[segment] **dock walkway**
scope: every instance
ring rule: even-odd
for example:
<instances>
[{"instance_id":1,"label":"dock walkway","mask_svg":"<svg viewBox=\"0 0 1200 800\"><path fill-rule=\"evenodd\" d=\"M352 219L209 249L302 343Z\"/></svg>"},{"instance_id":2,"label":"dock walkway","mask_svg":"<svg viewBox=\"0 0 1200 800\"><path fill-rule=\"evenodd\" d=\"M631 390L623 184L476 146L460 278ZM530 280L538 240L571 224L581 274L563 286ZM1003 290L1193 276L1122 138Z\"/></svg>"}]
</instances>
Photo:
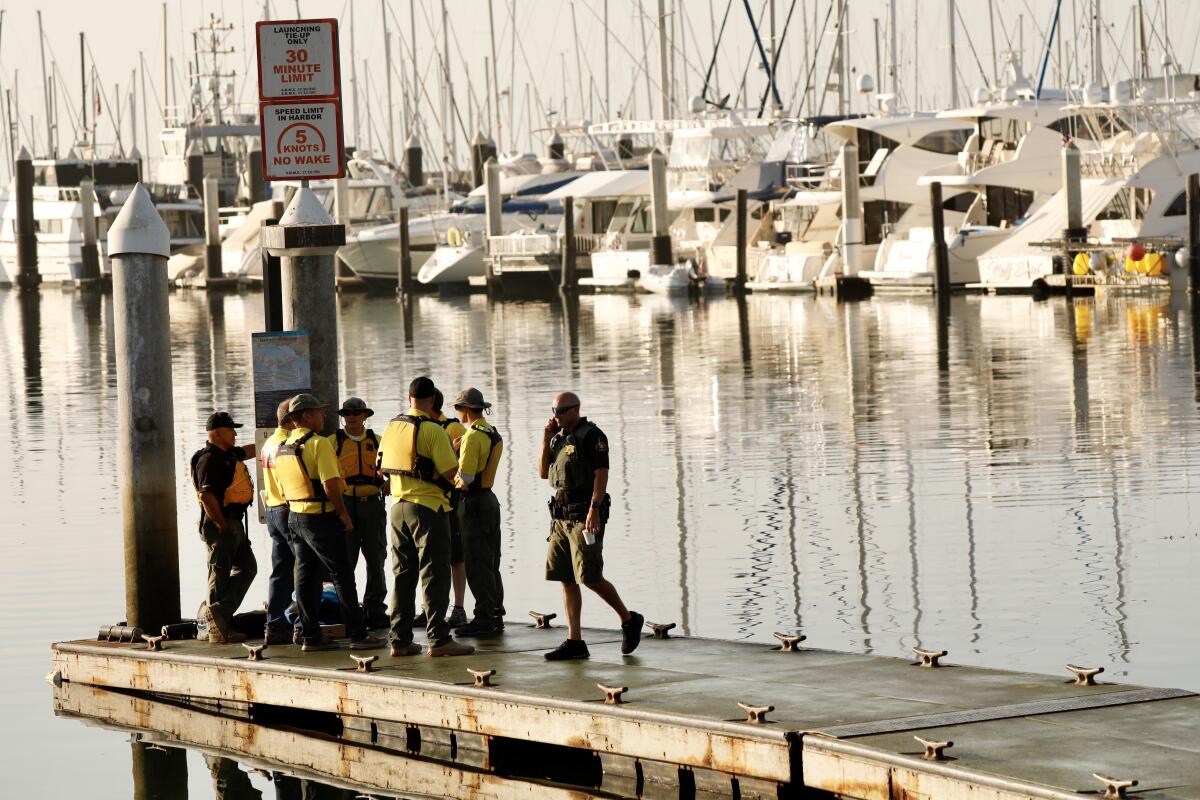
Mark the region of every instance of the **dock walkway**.
<instances>
[{"instance_id":1,"label":"dock walkway","mask_svg":"<svg viewBox=\"0 0 1200 800\"><path fill-rule=\"evenodd\" d=\"M944 664L930 669L906 659L846 654L802 647L783 653L779 645L688 638L646 639L633 656L621 656L617 632L586 630L591 660L547 663L542 655L561 639L562 628L546 630L511 623L501 638L477 640L478 653L468 658L389 657L387 651L302 653L296 646L272 646L255 662L241 645L217 645L191 640L163 642L163 651L150 652L147 645L80 641L53 644L51 682L129 691L208 704L266 720L272 710L323 715L335 721L334 735L370 746L389 733L428 743L421 756L437 758L439 742L454 761L476 741L483 754L472 767L504 773L506 758L527 762L597 764L583 785L620 796L641 796L647 780L676 785L681 795L792 796L816 789L864 800L901 798L1087 798L1098 794L1200 800L1200 697L1185 691L1110 684L1079 685L1068 672L1052 676ZM370 672L361 672L350 656L379 655ZM477 686L468 669L495 671L488 686ZM600 686L626 688L618 703L608 704ZM746 708L766 708L765 721L754 722ZM954 743L943 750L921 744L917 739ZM1137 786L1105 785L1095 773ZM62 710L87 717L86 710L67 703ZM124 724L116 712L107 715L113 724Z\"/></svg>"}]
</instances>

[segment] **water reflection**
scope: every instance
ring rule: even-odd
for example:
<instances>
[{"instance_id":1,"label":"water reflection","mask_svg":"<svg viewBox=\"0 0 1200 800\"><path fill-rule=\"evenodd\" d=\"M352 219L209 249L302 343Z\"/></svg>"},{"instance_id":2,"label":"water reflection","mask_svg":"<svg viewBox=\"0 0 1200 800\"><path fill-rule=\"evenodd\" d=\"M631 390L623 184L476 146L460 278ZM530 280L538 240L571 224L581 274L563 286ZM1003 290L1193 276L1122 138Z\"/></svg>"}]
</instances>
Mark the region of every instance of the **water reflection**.
<instances>
[{"instance_id":1,"label":"water reflection","mask_svg":"<svg viewBox=\"0 0 1200 800\"><path fill-rule=\"evenodd\" d=\"M41 301L39 293L35 291L18 291L17 296L20 319L23 369L26 407L30 414L40 416L43 410L42 344Z\"/></svg>"},{"instance_id":2,"label":"water reflection","mask_svg":"<svg viewBox=\"0 0 1200 800\"><path fill-rule=\"evenodd\" d=\"M170 748L142 741L141 734L133 734L130 742L134 800L186 800L188 796L188 774L186 752L179 748Z\"/></svg>"}]
</instances>

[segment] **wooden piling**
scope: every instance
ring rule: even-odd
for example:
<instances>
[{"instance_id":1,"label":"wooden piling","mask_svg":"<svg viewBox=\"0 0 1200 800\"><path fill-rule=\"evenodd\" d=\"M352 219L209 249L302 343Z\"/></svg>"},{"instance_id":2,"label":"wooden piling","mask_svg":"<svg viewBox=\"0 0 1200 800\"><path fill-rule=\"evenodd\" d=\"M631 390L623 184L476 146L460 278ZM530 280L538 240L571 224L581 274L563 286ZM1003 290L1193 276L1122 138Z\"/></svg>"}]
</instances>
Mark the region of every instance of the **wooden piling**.
<instances>
[{"instance_id":1,"label":"wooden piling","mask_svg":"<svg viewBox=\"0 0 1200 800\"><path fill-rule=\"evenodd\" d=\"M1200 292L1200 176L1193 174L1186 177L1187 251L1188 268L1190 280L1190 288L1193 293Z\"/></svg>"},{"instance_id":2,"label":"wooden piling","mask_svg":"<svg viewBox=\"0 0 1200 800\"><path fill-rule=\"evenodd\" d=\"M250 204L268 200L263 170L261 146L257 139L253 139L248 150L245 167L246 171Z\"/></svg>"},{"instance_id":3,"label":"wooden piling","mask_svg":"<svg viewBox=\"0 0 1200 800\"><path fill-rule=\"evenodd\" d=\"M277 225L282 211L282 204L278 201L273 201L274 210L271 217L261 224L259 237L263 281L264 329L269 332L278 332L283 330L281 274L280 258L271 254L263 243L265 231L268 226Z\"/></svg>"},{"instance_id":4,"label":"wooden piling","mask_svg":"<svg viewBox=\"0 0 1200 800\"><path fill-rule=\"evenodd\" d=\"M572 293L578 290L576 267L576 249L574 219L574 198L570 196L563 199L563 227L564 233L561 252L560 292Z\"/></svg>"},{"instance_id":5,"label":"wooden piling","mask_svg":"<svg viewBox=\"0 0 1200 800\"><path fill-rule=\"evenodd\" d=\"M220 197L217 179L210 175L203 178L203 196L205 227L205 265L206 283L219 282L223 277L221 242L219 228L219 215Z\"/></svg>"},{"instance_id":6,"label":"wooden piling","mask_svg":"<svg viewBox=\"0 0 1200 800\"><path fill-rule=\"evenodd\" d=\"M199 140L192 139L185 150L185 158L187 177L188 182L198 194L202 191L204 175L204 152Z\"/></svg>"},{"instance_id":7,"label":"wooden piling","mask_svg":"<svg viewBox=\"0 0 1200 800\"><path fill-rule=\"evenodd\" d=\"M502 235L502 200L500 186L499 164L494 157L485 164L484 172L486 225L485 233L484 252L486 282L489 290L496 288L496 278L493 259L491 252L491 237Z\"/></svg>"},{"instance_id":8,"label":"wooden piling","mask_svg":"<svg viewBox=\"0 0 1200 800\"><path fill-rule=\"evenodd\" d=\"M948 252L945 240L945 228L942 183L935 181L930 184L931 222L935 265L934 280L934 289L939 299L948 298L950 290L950 281Z\"/></svg>"},{"instance_id":9,"label":"wooden piling","mask_svg":"<svg viewBox=\"0 0 1200 800\"><path fill-rule=\"evenodd\" d=\"M82 286L88 286L98 282L101 276L97 240L97 229L95 215L95 197L93 180L84 177L79 187L81 210L80 228L82 239L80 251L81 259L80 282Z\"/></svg>"},{"instance_id":10,"label":"wooden piling","mask_svg":"<svg viewBox=\"0 0 1200 800\"><path fill-rule=\"evenodd\" d=\"M35 288L42 282L38 267L38 243L35 225L33 196L34 172L31 156L26 148L22 147L16 159L14 170L16 197L16 205L14 235L17 252L17 266L16 285L22 289Z\"/></svg>"},{"instance_id":11,"label":"wooden piling","mask_svg":"<svg viewBox=\"0 0 1200 800\"><path fill-rule=\"evenodd\" d=\"M1062 271L1066 296L1071 297L1073 286L1073 263L1075 251L1071 244L1085 242L1088 230L1082 222L1081 171L1081 159L1080 152L1073 142L1067 142L1062 151L1063 191L1067 225L1063 233Z\"/></svg>"},{"instance_id":12,"label":"wooden piling","mask_svg":"<svg viewBox=\"0 0 1200 800\"><path fill-rule=\"evenodd\" d=\"M409 210L406 205L399 208L397 216L399 237L398 292L406 295L412 291L412 269L411 246L409 219Z\"/></svg>"},{"instance_id":13,"label":"wooden piling","mask_svg":"<svg viewBox=\"0 0 1200 800\"><path fill-rule=\"evenodd\" d=\"M415 187L423 185L425 181L423 169L423 155L420 141L415 132L407 140L405 151L405 166L406 176L410 184Z\"/></svg>"},{"instance_id":14,"label":"wooden piling","mask_svg":"<svg viewBox=\"0 0 1200 800\"><path fill-rule=\"evenodd\" d=\"M655 150L648 158L651 182L651 196L653 223L652 258L651 265L671 265L673 261L673 253L669 230L670 216L668 206L668 197L666 183L666 160L663 154Z\"/></svg>"},{"instance_id":15,"label":"wooden piling","mask_svg":"<svg viewBox=\"0 0 1200 800\"><path fill-rule=\"evenodd\" d=\"M747 254L748 242L748 192L744 189L738 189L736 195L735 214L736 264L734 290L740 294L745 293L748 277Z\"/></svg>"},{"instance_id":16,"label":"wooden piling","mask_svg":"<svg viewBox=\"0 0 1200 800\"><path fill-rule=\"evenodd\" d=\"M170 234L143 185L138 184L118 215L107 237L113 265L113 302L115 313L118 391L118 419L119 493L123 512L127 623L150 632L180 620L180 611L174 429L171 363L171 342L166 265L170 252Z\"/></svg>"}]
</instances>

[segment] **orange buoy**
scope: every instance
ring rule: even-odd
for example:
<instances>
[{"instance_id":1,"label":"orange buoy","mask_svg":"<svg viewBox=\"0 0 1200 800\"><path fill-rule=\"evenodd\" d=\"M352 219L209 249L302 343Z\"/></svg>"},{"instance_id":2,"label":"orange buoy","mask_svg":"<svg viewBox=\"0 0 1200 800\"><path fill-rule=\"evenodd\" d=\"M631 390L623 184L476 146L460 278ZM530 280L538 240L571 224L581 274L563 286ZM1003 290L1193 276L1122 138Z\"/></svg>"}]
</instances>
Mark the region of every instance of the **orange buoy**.
<instances>
[{"instance_id":1,"label":"orange buoy","mask_svg":"<svg viewBox=\"0 0 1200 800\"><path fill-rule=\"evenodd\" d=\"M1127 252L1127 257L1134 262L1141 261L1144 257L1146 252L1144 246L1137 242L1132 242L1129 246Z\"/></svg>"}]
</instances>

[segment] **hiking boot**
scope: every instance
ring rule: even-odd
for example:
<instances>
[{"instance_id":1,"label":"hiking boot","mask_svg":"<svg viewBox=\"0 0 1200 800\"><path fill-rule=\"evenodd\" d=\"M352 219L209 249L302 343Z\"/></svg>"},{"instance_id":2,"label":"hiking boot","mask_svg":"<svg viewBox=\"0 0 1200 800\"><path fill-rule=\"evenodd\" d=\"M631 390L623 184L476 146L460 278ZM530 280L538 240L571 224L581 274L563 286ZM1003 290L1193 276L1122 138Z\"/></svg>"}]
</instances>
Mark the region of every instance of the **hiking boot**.
<instances>
[{"instance_id":1,"label":"hiking boot","mask_svg":"<svg viewBox=\"0 0 1200 800\"><path fill-rule=\"evenodd\" d=\"M387 639L367 634L360 638L352 640L349 645L349 650L360 650L381 648L387 644Z\"/></svg>"},{"instance_id":2,"label":"hiking boot","mask_svg":"<svg viewBox=\"0 0 1200 800\"><path fill-rule=\"evenodd\" d=\"M264 632L264 642L268 645L282 645L293 644L295 635L293 630L275 629L266 628Z\"/></svg>"},{"instance_id":3,"label":"hiking boot","mask_svg":"<svg viewBox=\"0 0 1200 800\"><path fill-rule=\"evenodd\" d=\"M244 642L247 638L244 634L238 633L231 628L227 617L221 612L208 607L206 613L209 622L208 629L209 642L216 644L228 644Z\"/></svg>"},{"instance_id":4,"label":"hiking boot","mask_svg":"<svg viewBox=\"0 0 1200 800\"><path fill-rule=\"evenodd\" d=\"M587 659L591 656L584 640L573 640L567 639L555 649L544 654L545 659L551 661L581 659Z\"/></svg>"},{"instance_id":5,"label":"hiking boot","mask_svg":"<svg viewBox=\"0 0 1200 800\"><path fill-rule=\"evenodd\" d=\"M470 655L475 652L474 646L458 642L451 639L441 645L431 646L427 654L434 657L441 656L461 656Z\"/></svg>"},{"instance_id":6,"label":"hiking boot","mask_svg":"<svg viewBox=\"0 0 1200 800\"><path fill-rule=\"evenodd\" d=\"M423 649L420 645L414 642L410 642L406 644L402 644L398 642L392 642L390 645L390 656L394 657L413 656L422 654Z\"/></svg>"},{"instance_id":7,"label":"hiking boot","mask_svg":"<svg viewBox=\"0 0 1200 800\"><path fill-rule=\"evenodd\" d=\"M452 609L450 614L447 619L448 624L452 628L467 624L468 621L463 607L459 606L454 606Z\"/></svg>"},{"instance_id":8,"label":"hiking boot","mask_svg":"<svg viewBox=\"0 0 1200 800\"><path fill-rule=\"evenodd\" d=\"M454 629L455 635L461 637L465 636L476 637L481 637L497 635L501 633L503 629L502 625L497 624L495 621L481 618L475 618L475 619Z\"/></svg>"},{"instance_id":9,"label":"hiking boot","mask_svg":"<svg viewBox=\"0 0 1200 800\"><path fill-rule=\"evenodd\" d=\"M628 620L621 625L622 640L621 645L621 654L631 654L639 645L642 633L642 629L645 621L644 616L635 611L630 611L630 616Z\"/></svg>"},{"instance_id":10,"label":"hiking boot","mask_svg":"<svg viewBox=\"0 0 1200 800\"><path fill-rule=\"evenodd\" d=\"M332 650L340 648L335 640L328 638L323 638L319 640L310 642L304 642L301 647L302 652L315 652Z\"/></svg>"},{"instance_id":11,"label":"hiking boot","mask_svg":"<svg viewBox=\"0 0 1200 800\"><path fill-rule=\"evenodd\" d=\"M413 620L412 627L417 628L427 628L427 618L425 612L421 611Z\"/></svg>"}]
</instances>

